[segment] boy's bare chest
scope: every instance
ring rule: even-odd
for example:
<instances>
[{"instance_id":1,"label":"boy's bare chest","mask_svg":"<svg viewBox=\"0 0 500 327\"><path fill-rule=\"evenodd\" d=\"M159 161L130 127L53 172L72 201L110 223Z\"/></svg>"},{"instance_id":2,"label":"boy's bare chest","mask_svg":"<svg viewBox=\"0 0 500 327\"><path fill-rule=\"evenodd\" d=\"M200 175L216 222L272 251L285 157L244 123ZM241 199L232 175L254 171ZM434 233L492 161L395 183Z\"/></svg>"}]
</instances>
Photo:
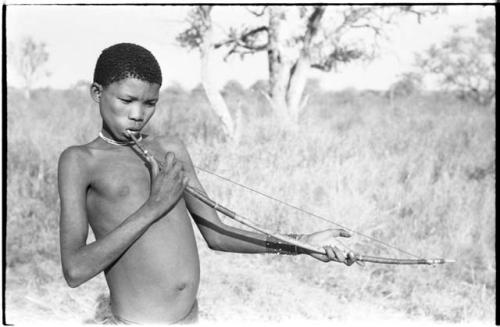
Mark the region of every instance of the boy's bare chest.
<instances>
[{"instance_id":1,"label":"boy's bare chest","mask_svg":"<svg viewBox=\"0 0 500 327\"><path fill-rule=\"evenodd\" d=\"M131 148L124 148L119 151L96 153L97 160L92 173L91 190L96 200L103 199L116 203L117 202L125 201L131 204L145 201L149 197L151 183L150 166L141 153ZM147 144L148 151L160 160L165 156L166 151L170 151L176 153L174 149L167 145L162 149L156 144Z\"/></svg>"},{"instance_id":2,"label":"boy's bare chest","mask_svg":"<svg viewBox=\"0 0 500 327\"><path fill-rule=\"evenodd\" d=\"M133 198L143 199L149 195L150 185L150 176L149 169L145 161L135 154L124 154L106 157L99 160L94 170L92 178L91 189L98 196L107 200L116 201Z\"/></svg>"}]
</instances>

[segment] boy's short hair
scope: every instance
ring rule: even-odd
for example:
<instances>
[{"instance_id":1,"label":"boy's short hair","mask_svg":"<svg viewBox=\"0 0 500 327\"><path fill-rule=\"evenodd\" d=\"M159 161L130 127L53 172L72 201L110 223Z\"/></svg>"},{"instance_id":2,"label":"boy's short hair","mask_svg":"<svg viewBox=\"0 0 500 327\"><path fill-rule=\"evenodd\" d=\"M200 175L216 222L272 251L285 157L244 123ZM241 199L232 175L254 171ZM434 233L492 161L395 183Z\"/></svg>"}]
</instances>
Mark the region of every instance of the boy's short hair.
<instances>
[{"instance_id":1,"label":"boy's short hair","mask_svg":"<svg viewBox=\"0 0 500 327\"><path fill-rule=\"evenodd\" d=\"M95 67L93 81L104 87L106 87L112 83L130 77L139 79L151 83L162 84L162 76L160 67L156 59L150 51L138 45L130 43L118 43L103 50L98 59Z\"/></svg>"}]
</instances>

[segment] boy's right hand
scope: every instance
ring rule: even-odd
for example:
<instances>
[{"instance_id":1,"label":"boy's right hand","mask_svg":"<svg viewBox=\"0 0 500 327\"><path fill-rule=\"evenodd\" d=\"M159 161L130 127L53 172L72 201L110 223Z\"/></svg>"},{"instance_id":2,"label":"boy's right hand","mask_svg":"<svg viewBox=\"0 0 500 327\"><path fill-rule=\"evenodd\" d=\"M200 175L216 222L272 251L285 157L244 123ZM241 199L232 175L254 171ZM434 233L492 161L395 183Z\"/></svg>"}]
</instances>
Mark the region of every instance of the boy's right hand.
<instances>
[{"instance_id":1,"label":"boy's right hand","mask_svg":"<svg viewBox=\"0 0 500 327\"><path fill-rule=\"evenodd\" d=\"M175 205L181 196L187 184L187 178L184 174L182 163L175 159L175 155L171 152L167 152L164 161L157 161L152 156L148 159L151 164L151 174L152 178L150 195L146 203L146 205L158 215L162 215L174 205Z\"/></svg>"}]
</instances>

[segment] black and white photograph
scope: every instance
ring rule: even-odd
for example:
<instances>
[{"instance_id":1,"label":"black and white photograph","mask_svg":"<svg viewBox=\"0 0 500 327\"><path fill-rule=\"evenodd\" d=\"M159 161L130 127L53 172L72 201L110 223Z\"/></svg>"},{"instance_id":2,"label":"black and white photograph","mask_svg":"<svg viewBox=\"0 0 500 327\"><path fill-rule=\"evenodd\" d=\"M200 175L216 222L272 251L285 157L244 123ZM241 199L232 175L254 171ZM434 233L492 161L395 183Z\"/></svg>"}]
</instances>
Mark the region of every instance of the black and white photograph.
<instances>
[{"instance_id":1,"label":"black and white photograph","mask_svg":"<svg viewBox=\"0 0 500 327\"><path fill-rule=\"evenodd\" d=\"M293 325L349 326L492 325L496 317L495 187L496 181L496 16L494 3L244 3L6 3L3 7L4 56L3 121L4 212L3 219L3 325L32 326L43 324L159 324L288 326Z\"/></svg>"}]
</instances>

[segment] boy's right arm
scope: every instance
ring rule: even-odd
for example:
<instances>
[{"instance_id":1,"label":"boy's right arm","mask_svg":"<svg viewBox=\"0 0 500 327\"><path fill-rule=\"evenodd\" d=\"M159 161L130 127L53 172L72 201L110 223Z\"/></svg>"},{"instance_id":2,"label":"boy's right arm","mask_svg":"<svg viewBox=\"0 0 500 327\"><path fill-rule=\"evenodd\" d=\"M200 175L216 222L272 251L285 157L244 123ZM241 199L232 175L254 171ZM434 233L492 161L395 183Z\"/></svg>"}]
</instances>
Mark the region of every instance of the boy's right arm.
<instances>
[{"instance_id":1,"label":"boy's right arm","mask_svg":"<svg viewBox=\"0 0 500 327\"><path fill-rule=\"evenodd\" d=\"M150 197L138 210L128 217L115 229L103 237L90 244L86 244L88 232L88 224L86 210L86 195L89 184L89 164L88 155L82 150L73 146L62 153L59 161L58 176L59 193L61 202L60 233L61 257L64 276L70 287L76 287L98 274L111 264L138 238L142 235L153 222L172 208L181 196L184 188L182 171L178 164L171 162L167 164L164 170L155 177Z\"/></svg>"}]
</instances>

